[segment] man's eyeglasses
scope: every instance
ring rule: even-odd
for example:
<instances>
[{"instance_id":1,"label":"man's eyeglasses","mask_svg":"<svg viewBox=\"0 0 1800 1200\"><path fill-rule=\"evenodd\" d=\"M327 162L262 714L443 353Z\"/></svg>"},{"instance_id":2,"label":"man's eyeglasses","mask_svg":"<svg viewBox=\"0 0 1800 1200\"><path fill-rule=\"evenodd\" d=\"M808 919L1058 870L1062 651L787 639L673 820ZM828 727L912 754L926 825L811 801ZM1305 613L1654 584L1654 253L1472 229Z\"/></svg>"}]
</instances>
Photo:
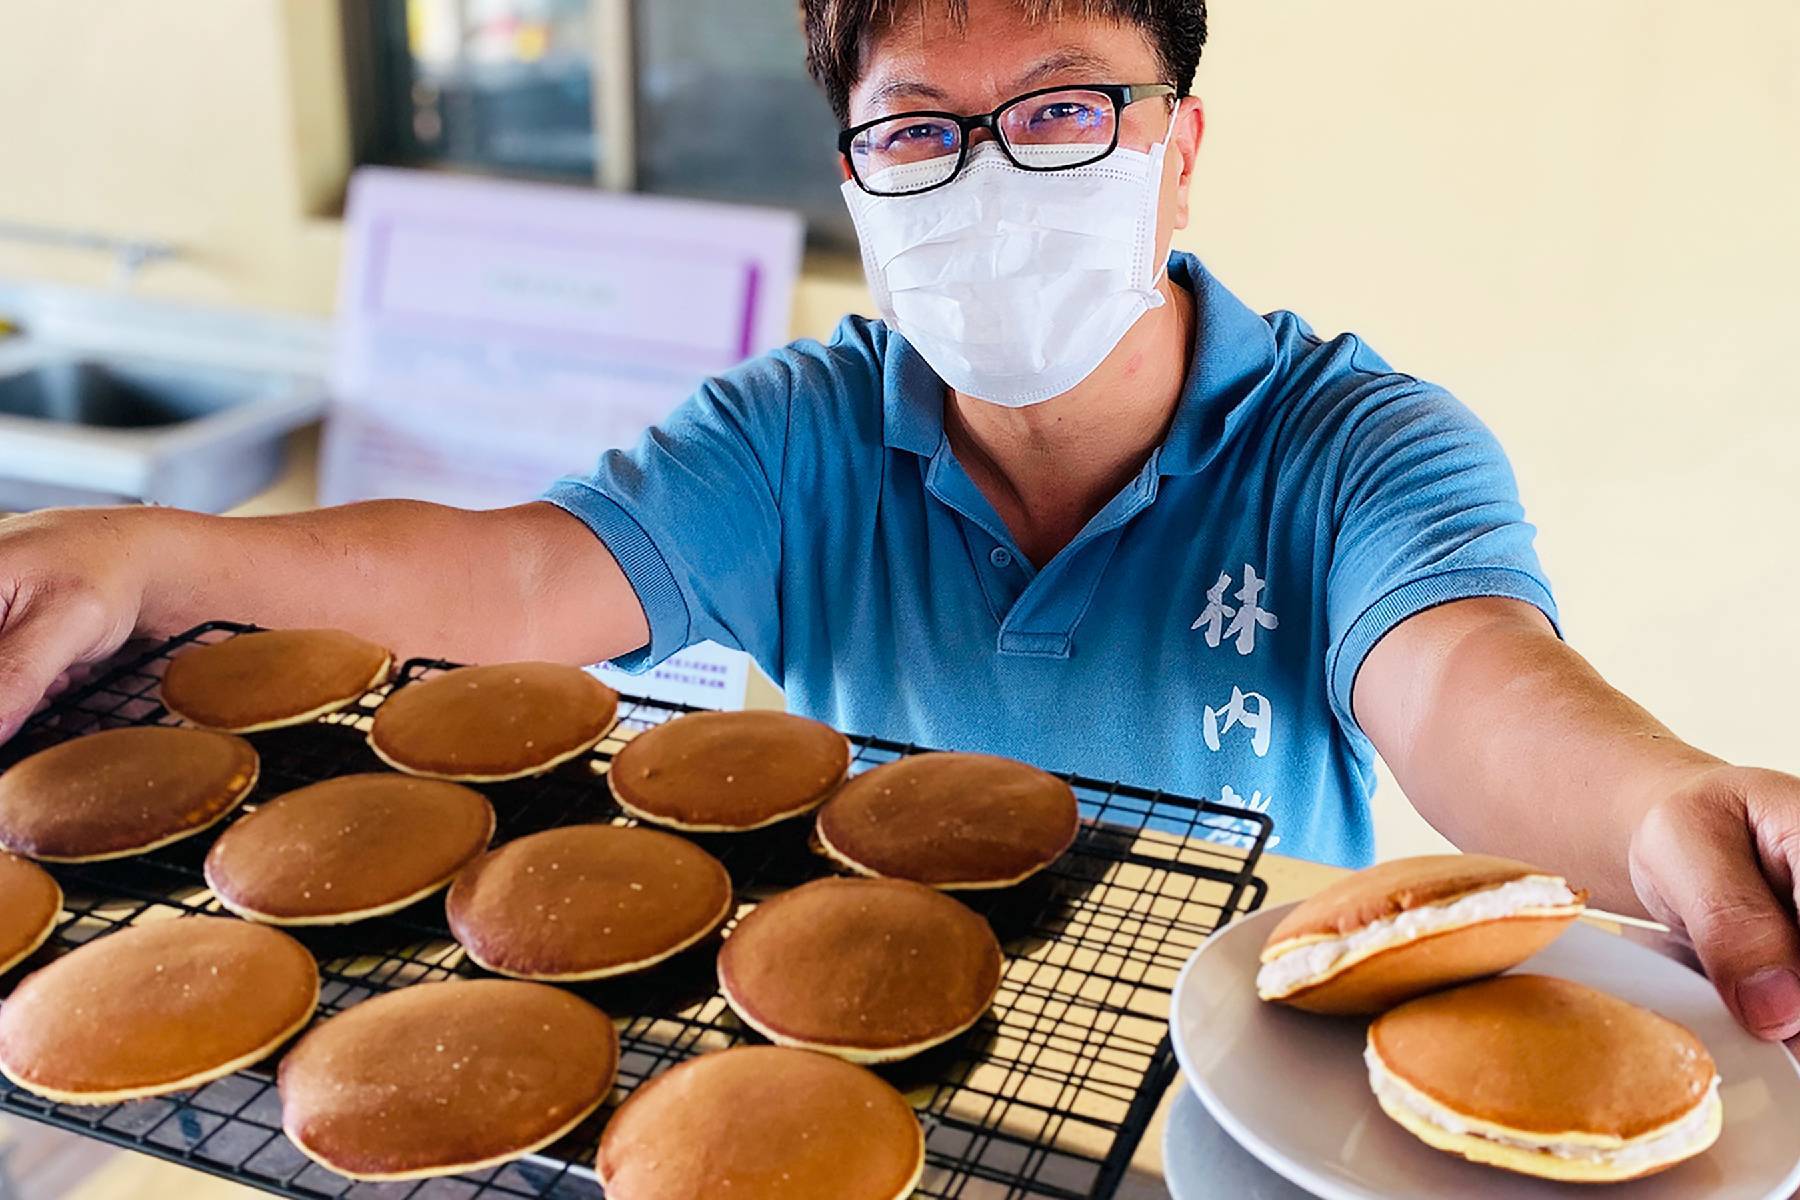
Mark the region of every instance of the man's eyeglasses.
<instances>
[{"instance_id":1,"label":"man's eyeglasses","mask_svg":"<svg viewBox=\"0 0 1800 1200\"><path fill-rule=\"evenodd\" d=\"M839 149L849 163L853 178L864 191L881 196L909 195L945 185L955 177L966 161L971 137L977 129L988 129L1008 159L1023 170L1060 171L1090 164L1108 156L1118 145L1121 115L1127 106L1149 97L1175 97L1176 89L1166 83L1128 85L1108 84L1043 88L1015 97L990 113L967 116L937 111L913 111L881 118L845 129L839 136Z\"/></svg>"}]
</instances>

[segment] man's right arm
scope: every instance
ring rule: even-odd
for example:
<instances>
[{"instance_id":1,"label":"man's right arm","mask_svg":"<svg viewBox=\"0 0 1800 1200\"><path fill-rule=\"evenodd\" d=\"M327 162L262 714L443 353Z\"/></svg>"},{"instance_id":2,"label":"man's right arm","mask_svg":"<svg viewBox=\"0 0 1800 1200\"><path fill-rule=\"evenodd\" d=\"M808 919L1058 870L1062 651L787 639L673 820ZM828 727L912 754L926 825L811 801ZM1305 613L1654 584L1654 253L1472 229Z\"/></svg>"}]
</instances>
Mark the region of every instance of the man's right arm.
<instances>
[{"instance_id":1,"label":"man's right arm","mask_svg":"<svg viewBox=\"0 0 1800 1200\"><path fill-rule=\"evenodd\" d=\"M406 656L423 653L464 662L540 659L585 664L622 655L647 644L648 625L633 588L607 548L581 521L545 502L489 511L470 511L411 501L377 501L275 517L231 518L152 508L54 510L0 521L0 741L7 739L70 668L104 659L132 635L165 636L206 620L231 619L273 627L320 626L352 631Z\"/></svg>"}]
</instances>

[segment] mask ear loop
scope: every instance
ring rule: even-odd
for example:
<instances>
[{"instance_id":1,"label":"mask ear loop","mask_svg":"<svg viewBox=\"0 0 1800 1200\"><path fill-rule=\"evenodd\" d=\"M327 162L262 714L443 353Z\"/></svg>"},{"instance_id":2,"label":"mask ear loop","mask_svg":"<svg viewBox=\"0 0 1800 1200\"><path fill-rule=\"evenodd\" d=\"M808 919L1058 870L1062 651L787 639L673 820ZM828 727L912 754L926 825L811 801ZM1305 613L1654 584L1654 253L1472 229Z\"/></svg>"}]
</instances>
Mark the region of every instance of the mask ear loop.
<instances>
[{"instance_id":1,"label":"mask ear loop","mask_svg":"<svg viewBox=\"0 0 1800 1200\"><path fill-rule=\"evenodd\" d=\"M1176 119L1180 110L1180 97L1170 97L1172 107L1164 137L1155 147L1156 176L1152 184L1152 193L1155 203L1148 217L1152 227L1151 234L1152 239L1151 252L1154 256L1156 249L1156 222L1160 213L1161 193L1161 173L1165 166L1167 150L1171 142ZM1167 273L1168 255L1163 254L1148 285L1149 290L1156 292L1156 303L1150 307L1160 307L1163 302L1159 287Z\"/></svg>"},{"instance_id":2,"label":"mask ear loop","mask_svg":"<svg viewBox=\"0 0 1800 1200\"><path fill-rule=\"evenodd\" d=\"M1175 122L1180 110L1181 97L1169 97L1171 104L1171 111L1164 137L1159 144L1166 151L1171 141Z\"/></svg>"}]
</instances>

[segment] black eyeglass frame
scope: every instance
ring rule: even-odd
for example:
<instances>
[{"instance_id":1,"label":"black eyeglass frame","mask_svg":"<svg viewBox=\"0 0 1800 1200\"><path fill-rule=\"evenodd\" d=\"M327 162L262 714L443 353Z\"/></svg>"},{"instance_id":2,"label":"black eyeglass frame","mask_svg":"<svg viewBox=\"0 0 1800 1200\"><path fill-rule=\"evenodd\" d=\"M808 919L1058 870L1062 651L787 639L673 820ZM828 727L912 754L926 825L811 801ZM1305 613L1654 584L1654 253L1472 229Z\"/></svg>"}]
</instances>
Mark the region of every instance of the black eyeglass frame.
<instances>
[{"instance_id":1,"label":"black eyeglass frame","mask_svg":"<svg viewBox=\"0 0 1800 1200\"><path fill-rule=\"evenodd\" d=\"M1036 89L1013 97L988 113L967 116L942 110L909 110L880 117L841 130L837 145L859 189L876 196L904 196L922 194L954 182L966 163L974 131L986 128L1009 161L1025 171L1052 172L1087 166L1110 155L1117 148L1123 110L1135 102L1157 96L1178 97L1178 89L1167 83L1139 84L1063 84ZM1093 158L1070 164L1035 165L1022 162L1012 151L996 124L1003 113L1019 104L1044 95L1081 90L1105 95L1114 103L1116 116L1108 145ZM959 129L958 159L948 175L938 183L904 192L876 192L862 180L851 151L855 138L873 127L912 117L940 118L955 123Z\"/></svg>"}]
</instances>

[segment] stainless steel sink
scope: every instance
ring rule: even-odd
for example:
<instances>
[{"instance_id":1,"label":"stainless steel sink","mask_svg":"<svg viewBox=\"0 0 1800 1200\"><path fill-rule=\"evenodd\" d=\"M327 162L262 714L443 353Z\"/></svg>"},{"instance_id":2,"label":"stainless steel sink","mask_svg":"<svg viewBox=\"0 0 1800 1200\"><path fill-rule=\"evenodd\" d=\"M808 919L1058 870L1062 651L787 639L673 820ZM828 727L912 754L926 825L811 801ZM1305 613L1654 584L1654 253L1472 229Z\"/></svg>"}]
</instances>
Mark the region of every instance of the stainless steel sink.
<instances>
[{"instance_id":1,"label":"stainless steel sink","mask_svg":"<svg viewBox=\"0 0 1800 1200\"><path fill-rule=\"evenodd\" d=\"M0 379L0 414L106 429L136 429L176 425L227 408L256 386L249 379L198 378L165 368L73 360L52 362Z\"/></svg>"},{"instance_id":2,"label":"stainless steel sink","mask_svg":"<svg viewBox=\"0 0 1800 1200\"><path fill-rule=\"evenodd\" d=\"M323 415L324 393L318 381L276 371L249 370L132 355L100 354L26 344L0 349L0 511L15 511L57 504L141 501L211 511L227 509L264 489L280 472L286 433Z\"/></svg>"}]
</instances>

